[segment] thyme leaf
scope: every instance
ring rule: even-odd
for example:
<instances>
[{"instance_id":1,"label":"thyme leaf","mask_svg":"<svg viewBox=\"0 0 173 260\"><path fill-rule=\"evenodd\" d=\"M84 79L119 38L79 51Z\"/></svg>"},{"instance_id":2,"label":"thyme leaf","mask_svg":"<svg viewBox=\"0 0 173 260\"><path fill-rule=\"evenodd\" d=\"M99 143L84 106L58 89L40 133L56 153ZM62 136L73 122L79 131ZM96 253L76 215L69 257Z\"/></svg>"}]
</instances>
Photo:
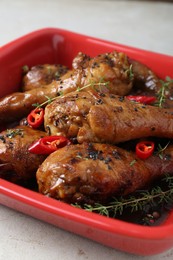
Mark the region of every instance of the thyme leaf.
<instances>
[{"instance_id":1,"label":"thyme leaf","mask_svg":"<svg viewBox=\"0 0 173 260\"><path fill-rule=\"evenodd\" d=\"M132 63L126 71L127 75L129 75L130 80L133 80L134 78L133 67Z\"/></svg>"},{"instance_id":2,"label":"thyme leaf","mask_svg":"<svg viewBox=\"0 0 173 260\"><path fill-rule=\"evenodd\" d=\"M130 162L130 166L132 166L138 161L135 159Z\"/></svg>"},{"instance_id":3,"label":"thyme leaf","mask_svg":"<svg viewBox=\"0 0 173 260\"><path fill-rule=\"evenodd\" d=\"M23 75L24 74L26 74L29 70L29 66L28 65L24 65L22 68Z\"/></svg>"},{"instance_id":4,"label":"thyme leaf","mask_svg":"<svg viewBox=\"0 0 173 260\"><path fill-rule=\"evenodd\" d=\"M163 105L166 99L166 91L168 90L170 83L173 83L173 79L171 79L171 78L167 76L165 79L165 81L161 80L160 81L162 86L161 87L157 95L157 98L158 100L155 105L161 108L162 108Z\"/></svg>"},{"instance_id":5,"label":"thyme leaf","mask_svg":"<svg viewBox=\"0 0 173 260\"><path fill-rule=\"evenodd\" d=\"M96 83L97 82L91 82L86 85L85 85L82 87L77 87L76 91L78 92L90 87L92 87L95 91L97 86L98 87L101 88L99 89L100 93L102 91L101 89L104 85L105 87L109 87L109 85L110 81L104 82L102 78L100 81ZM58 98L62 98L64 95L63 91L59 91L57 96L52 98L48 96L45 96L47 100L40 104L36 103L31 105L37 108L39 108L49 104L53 101L57 99Z\"/></svg>"},{"instance_id":6,"label":"thyme leaf","mask_svg":"<svg viewBox=\"0 0 173 260\"><path fill-rule=\"evenodd\" d=\"M125 197L113 198L112 200L109 204L105 205L99 204L101 203L95 203L94 205L84 204L82 207L78 204L72 204L72 206L78 207L90 212L94 212L108 217L113 216L111 217L116 217L117 214L122 215L125 209L130 209L132 213L133 212L141 210L143 210L146 205L150 205L156 203L159 205L166 203L172 202L173 198L173 176L166 175L162 180L163 181L168 184L167 185L167 186L166 190L165 190L159 186L153 187L150 192L147 190L139 192L138 196L132 195L127 196L129 197Z\"/></svg>"},{"instance_id":7,"label":"thyme leaf","mask_svg":"<svg viewBox=\"0 0 173 260\"><path fill-rule=\"evenodd\" d=\"M86 85L82 87L78 87L77 90L78 91L80 91L89 87L92 87L95 91L97 86L98 88L99 86L99 91L102 92L102 89L100 89L104 86L108 87L109 86L109 82L103 82L105 81L101 78L99 82L98 83L94 82L91 81L91 82Z\"/></svg>"},{"instance_id":8,"label":"thyme leaf","mask_svg":"<svg viewBox=\"0 0 173 260\"><path fill-rule=\"evenodd\" d=\"M160 143L159 145L158 143L157 153L156 154L161 158L159 159L163 159L163 153L169 145L170 144L170 140L163 148Z\"/></svg>"},{"instance_id":9,"label":"thyme leaf","mask_svg":"<svg viewBox=\"0 0 173 260\"><path fill-rule=\"evenodd\" d=\"M10 138L10 139L18 135L22 136L23 138L23 129L7 129L6 137Z\"/></svg>"}]
</instances>

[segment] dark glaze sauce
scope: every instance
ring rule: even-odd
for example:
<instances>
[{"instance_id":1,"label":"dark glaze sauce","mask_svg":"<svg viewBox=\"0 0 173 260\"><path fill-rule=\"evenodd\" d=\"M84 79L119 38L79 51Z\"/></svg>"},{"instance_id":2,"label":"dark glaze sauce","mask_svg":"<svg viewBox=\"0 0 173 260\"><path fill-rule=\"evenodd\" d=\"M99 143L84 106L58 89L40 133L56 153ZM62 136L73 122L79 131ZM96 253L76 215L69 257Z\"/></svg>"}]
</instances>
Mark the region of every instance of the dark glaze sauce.
<instances>
[{"instance_id":1,"label":"dark glaze sauce","mask_svg":"<svg viewBox=\"0 0 173 260\"><path fill-rule=\"evenodd\" d=\"M109 216L110 217L124 221L135 224L137 224L145 226L157 226L163 223L168 218L169 214L173 207L173 195L172 197L172 202L157 204L158 200L155 200L154 203L148 203L148 204L144 206L143 210L133 211L129 208L123 210L122 214L116 214L116 216L111 215L111 212ZM29 189L33 191L38 192L38 188L36 179L34 178L30 180L25 182L22 180L18 180L17 184L25 188ZM149 191L153 188L157 186L161 187L163 190L167 190L167 186L165 182L164 183L162 179L155 182L151 185L149 189L136 191L133 195L132 193L131 196L138 198L140 193L142 192ZM11 173L9 173L10 179L12 182ZM15 179L15 175L14 178L14 182L16 183ZM123 198L127 198L129 197L125 197Z\"/></svg>"},{"instance_id":2,"label":"dark glaze sauce","mask_svg":"<svg viewBox=\"0 0 173 260\"><path fill-rule=\"evenodd\" d=\"M132 209L126 209L124 210L122 215L118 214L117 213L116 218L124 221L128 222L145 226L157 226L165 222L166 220L169 216L169 214L173 207L173 195L172 197L172 201L170 201L166 203L164 202L160 204L158 201L160 199L155 199L153 203L148 203L142 210L134 211L130 210ZM134 192L136 193L132 194L134 197L138 197L138 192L139 194L142 192L149 191L153 188L157 186L163 188L161 189L166 190L167 186L162 180L153 183L149 189L140 191L141 190Z\"/></svg>"},{"instance_id":3,"label":"dark glaze sauce","mask_svg":"<svg viewBox=\"0 0 173 260\"><path fill-rule=\"evenodd\" d=\"M109 217L110 217L131 223L146 226L157 226L163 223L168 218L169 214L173 207L173 194L172 197L172 202L164 203L160 204L156 203L159 202L156 200L152 203L148 203L148 204L144 206L142 210L134 211L130 208L124 209L122 213L122 214L117 213L115 217L110 211L110 213ZM36 178L33 178L25 181L21 179L21 180L12 172L6 172L4 176L1 173L1 177L11 182L33 191L38 192L38 187ZM156 181L149 186L151 187L146 187L146 189L142 190L138 190L134 193L129 196L133 196L137 198L140 196L141 192L151 191L154 187L160 187L164 190L167 190L167 186L165 182L161 179ZM130 141L123 143L119 144L119 147L123 148L130 151L130 150L134 150L136 143L140 140L132 140L134 141ZM163 148L170 140L166 139L165 139L152 138L152 140L156 143L158 143L161 144ZM15 122L15 123L8 125L7 125L2 129L7 129L19 124L19 122ZM90 154L91 157L97 158L99 154ZM76 143L76 140L72 140L73 143ZM119 154L115 154L116 157ZM129 197L124 197L125 199ZM25 120L22 121L25 122Z\"/></svg>"},{"instance_id":4,"label":"dark glaze sauce","mask_svg":"<svg viewBox=\"0 0 173 260\"><path fill-rule=\"evenodd\" d=\"M160 204L158 206L157 199L155 202L151 204L147 204L143 209L144 210L140 210L132 212L131 209L125 209L122 214L118 214L114 218L119 219L128 222L146 226L156 226L161 224L166 220L169 215L170 210L172 210L173 206L173 201L165 204L166 203ZM15 183L25 188L38 192L38 187L37 183L36 178L26 181L16 179L16 177L13 173L9 172L9 173L5 175L5 179ZM154 95L155 91L151 88L146 85L144 85L142 80L139 78L130 94L133 95ZM134 149L135 143L135 141L130 141L130 142L122 144L119 146L129 150ZM164 107L171 108L173 107L172 104L172 93L171 93L164 105ZM162 186L163 184L161 180L160 180L150 185L152 186L146 189L150 191L153 187L158 186ZM19 123L15 123L4 127L0 127L0 131L4 130L5 129L13 127ZM137 191L133 194L133 196L138 197L138 196L141 191ZM162 140L163 142L167 143L167 139L166 141ZM114 217L113 215L110 214L110 217ZM164 187L166 190L166 186L164 183ZM100 103L101 99L97 101ZM95 67L98 64L94 64ZM23 120L23 124L25 125L25 123ZM122 101L123 99L125 97L122 97ZM73 143L75 143L75 139Z\"/></svg>"}]
</instances>

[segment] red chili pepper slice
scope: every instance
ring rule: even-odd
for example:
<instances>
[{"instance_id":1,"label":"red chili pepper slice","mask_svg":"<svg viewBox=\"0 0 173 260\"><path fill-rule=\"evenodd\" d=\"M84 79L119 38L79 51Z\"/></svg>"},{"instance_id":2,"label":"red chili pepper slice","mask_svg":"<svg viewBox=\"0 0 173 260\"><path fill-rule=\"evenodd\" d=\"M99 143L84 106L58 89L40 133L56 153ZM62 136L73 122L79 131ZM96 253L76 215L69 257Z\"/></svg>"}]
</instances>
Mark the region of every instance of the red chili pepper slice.
<instances>
[{"instance_id":1,"label":"red chili pepper slice","mask_svg":"<svg viewBox=\"0 0 173 260\"><path fill-rule=\"evenodd\" d=\"M33 110L32 110L28 116L27 117L28 124L34 128L38 128L43 123L44 119L44 109L42 108L37 108Z\"/></svg>"},{"instance_id":2,"label":"red chili pepper slice","mask_svg":"<svg viewBox=\"0 0 173 260\"><path fill-rule=\"evenodd\" d=\"M150 141L143 141L139 142L136 146L136 153L137 157L139 157L141 159L146 159L152 155L153 154L155 145L154 142Z\"/></svg>"},{"instance_id":3,"label":"red chili pepper slice","mask_svg":"<svg viewBox=\"0 0 173 260\"><path fill-rule=\"evenodd\" d=\"M126 97L128 100L138 102L144 104L151 104L155 102L156 101L156 97L152 96L138 96L128 95L130 96L126 96Z\"/></svg>"},{"instance_id":4,"label":"red chili pepper slice","mask_svg":"<svg viewBox=\"0 0 173 260\"><path fill-rule=\"evenodd\" d=\"M70 144L70 140L63 136L46 136L42 138L41 138L30 145L28 149L29 151L30 152L36 154L49 154L57 150L58 149L63 147L69 144Z\"/></svg>"}]
</instances>

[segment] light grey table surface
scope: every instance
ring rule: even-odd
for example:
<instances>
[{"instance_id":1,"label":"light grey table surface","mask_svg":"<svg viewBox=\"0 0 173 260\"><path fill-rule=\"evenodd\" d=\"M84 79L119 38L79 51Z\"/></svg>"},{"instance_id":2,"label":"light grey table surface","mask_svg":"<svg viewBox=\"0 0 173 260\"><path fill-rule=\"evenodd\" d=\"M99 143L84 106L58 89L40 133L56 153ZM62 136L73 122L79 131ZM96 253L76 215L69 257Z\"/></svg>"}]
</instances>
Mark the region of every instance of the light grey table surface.
<instances>
[{"instance_id":1,"label":"light grey table surface","mask_svg":"<svg viewBox=\"0 0 173 260\"><path fill-rule=\"evenodd\" d=\"M0 46L1 46L27 33L37 29L48 27L57 27L124 44L173 56L173 4L164 2L150 1L134 1L74 0L70 1L64 0L24 0L0 0ZM167 259L173 259L173 249L156 256L146 257L135 256L113 249L103 246L97 243L71 233L62 230L43 222L8 208L1 205L0 208L0 260L24 260L35 259L40 260L49 259L53 260L58 259L70 260L75 259L111 259L109 260L118 259L150 259L154 260Z\"/></svg>"}]
</instances>

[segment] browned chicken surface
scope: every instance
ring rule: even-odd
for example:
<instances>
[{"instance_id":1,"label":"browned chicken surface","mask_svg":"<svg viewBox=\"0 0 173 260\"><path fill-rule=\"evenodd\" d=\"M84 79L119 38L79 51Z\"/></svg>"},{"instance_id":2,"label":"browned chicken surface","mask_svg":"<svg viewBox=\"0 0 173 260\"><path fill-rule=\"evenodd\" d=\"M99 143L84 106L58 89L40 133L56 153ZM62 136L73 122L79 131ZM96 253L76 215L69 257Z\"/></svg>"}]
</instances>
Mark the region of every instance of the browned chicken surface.
<instances>
[{"instance_id":1,"label":"browned chicken surface","mask_svg":"<svg viewBox=\"0 0 173 260\"><path fill-rule=\"evenodd\" d=\"M157 77L155 73L147 67L137 61L131 60L130 63L131 63L134 77L134 82L133 87L130 94L139 95L155 96L158 97L162 95L164 96L164 102L162 103L162 107L165 108L173 108L173 80L169 79L169 82L167 79L163 80L162 80L158 77Z\"/></svg>"},{"instance_id":2,"label":"browned chicken surface","mask_svg":"<svg viewBox=\"0 0 173 260\"><path fill-rule=\"evenodd\" d=\"M96 89L103 92L107 92L122 95L128 94L132 87L133 77L130 76L130 64L127 56L123 53L119 53L115 51L111 53L102 54L92 58L80 52L74 59L72 65L73 69L73 73L70 79L62 79L61 86L61 91L64 93L71 91L76 90L76 88L81 88L89 84L91 89L95 83L94 87ZM102 84L98 85L96 83L100 83L103 82L109 82L109 89Z\"/></svg>"},{"instance_id":3,"label":"browned chicken surface","mask_svg":"<svg viewBox=\"0 0 173 260\"><path fill-rule=\"evenodd\" d=\"M72 62L72 69L67 71L66 66L45 64L32 67L25 75L23 79L23 92L17 92L0 99L0 127L9 122L20 121L21 125L4 131L0 135L0 177L15 182L19 180L27 181L36 176L40 193L70 203L83 203L106 202L115 196L127 195L150 184L154 180L166 174L173 174L173 145L167 145L162 151L161 157L156 150L148 159L141 160L135 153L135 143L140 140L167 140L171 142L173 135L173 81L168 84L157 77L154 72L142 64L129 58L126 54L114 51L110 53L105 53L92 58L80 52ZM71 143L48 155L38 155L28 151L28 148L33 142L46 135L63 135L70 139ZM28 124L25 117L33 108L34 104L40 104L44 111L44 131L38 130L23 125ZM157 103L161 94L162 102L161 107L141 104L130 101L126 96L131 94L157 97ZM44 145L61 147L54 139L53 144L49 141ZM133 149L129 144L133 143Z\"/></svg>"},{"instance_id":4,"label":"browned chicken surface","mask_svg":"<svg viewBox=\"0 0 173 260\"><path fill-rule=\"evenodd\" d=\"M29 153L28 148L31 143L36 140L46 135L44 131L34 130L29 127L22 126L18 127L1 132L0 137L0 177L3 178L14 181L14 182L20 179L25 180L29 179L35 176L35 173L40 164L42 163L46 156L41 155L37 155Z\"/></svg>"},{"instance_id":5,"label":"browned chicken surface","mask_svg":"<svg viewBox=\"0 0 173 260\"><path fill-rule=\"evenodd\" d=\"M5 97L0 99L0 120L1 124L15 121L19 120L28 115L31 110L34 109L34 104L42 103L46 101L49 97L50 99L56 96L57 86L57 81L53 81L50 85L47 85L23 92L16 92Z\"/></svg>"},{"instance_id":6,"label":"browned chicken surface","mask_svg":"<svg viewBox=\"0 0 173 260\"><path fill-rule=\"evenodd\" d=\"M24 72L25 74L22 81L22 90L25 91L31 90L38 87L50 84L53 80L57 80L68 71L68 68L67 67L60 64L50 65L52 64L45 64L43 65L39 65L31 67L31 69L27 68L23 68L26 69L26 73L24 69Z\"/></svg>"},{"instance_id":7,"label":"browned chicken surface","mask_svg":"<svg viewBox=\"0 0 173 260\"><path fill-rule=\"evenodd\" d=\"M134 60L130 60L130 62L132 66L133 69L132 69L134 76L134 88L135 94L139 94L145 92L147 95L150 94L154 95L157 94L160 89L162 85L160 79L156 76L154 72L147 67L143 65L143 64L139 62Z\"/></svg>"},{"instance_id":8,"label":"browned chicken surface","mask_svg":"<svg viewBox=\"0 0 173 260\"><path fill-rule=\"evenodd\" d=\"M0 99L0 119L1 123L6 122L10 122L14 120L18 120L27 115L33 107L33 104L40 104L46 101L48 98L51 99L63 93L65 94L80 88L84 88L87 84L87 89L96 89L99 91L112 93L118 95L127 95L131 91L135 77L138 78L138 68L143 74L142 80L145 82L148 78L148 74L145 72L149 70L144 65L136 66L133 74L133 67L125 54L114 51L115 52L103 54L92 58L80 52L74 59L72 65L73 69L57 80L53 80L49 85L40 85L39 87L33 88L32 82L34 81L34 87L40 79L34 74L35 70L30 72L32 77L29 80L29 75L24 79L26 92L16 92ZM47 73L43 69L42 73L47 77ZM109 87L107 87L107 83L109 83ZM157 76L153 76L154 79Z\"/></svg>"},{"instance_id":9,"label":"browned chicken surface","mask_svg":"<svg viewBox=\"0 0 173 260\"><path fill-rule=\"evenodd\" d=\"M86 142L117 143L123 142L134 139L151 136L173 138L173 114L171 110L165 109L161 109L157 107L131 102L125 98L110 94L91 93L89 92L74 92L55 100L45 108L45 129L52 135L58 134L64 135L69 138L73 138L77 137L77 141L80 143Z\"/></svg>"},{"instance_id":10,"label":"browned chicken surface","mask_svg":"<svg viewBox=\"0 0 173 260\"><path fill-rule=\"evenodd\" d=\"M165 149L162 160L157 154L152 156L146 160L141 160L133 153L117 147L106 144L85 144L73 145L67 146L53 153L48 157L39 168L37 172L37 178L39 189L39 191L45 195L71 203L82 203L105 202L112 197L122 195L126 195L144 187L153 180L166 174L173 174L173 146L166 150ZM134 164L131 163L135 160Z\"/></svg>"}]
</instances>

